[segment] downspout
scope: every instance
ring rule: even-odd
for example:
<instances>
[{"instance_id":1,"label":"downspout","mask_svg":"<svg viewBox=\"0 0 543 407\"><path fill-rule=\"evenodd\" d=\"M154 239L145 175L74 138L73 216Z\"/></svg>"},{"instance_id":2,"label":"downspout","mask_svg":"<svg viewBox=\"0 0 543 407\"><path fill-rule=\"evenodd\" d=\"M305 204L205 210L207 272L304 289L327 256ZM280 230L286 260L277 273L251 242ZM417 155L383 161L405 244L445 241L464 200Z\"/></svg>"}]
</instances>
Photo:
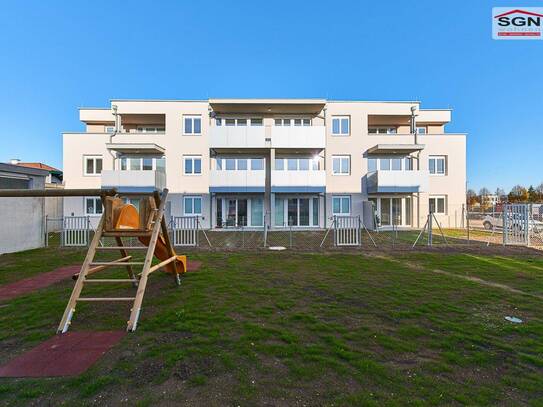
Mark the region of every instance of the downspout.
<instances>
[{"instance_id":1,"label":"downspout","mask_svg":"<svg viewBox=\"0 0 543 407\"><path fill-rule=\"evenodd\" d=\"M111 144L114 136L116 136L118 132L119 124L117 109L117 105L112 105L113 114L115 117L115 121L114 130L112 134L110 135L109 140L109 144ZM115 153L108 149L108 151L112 157L112 169L115 170L115 164L116 158L117 158Z\"/></svg>"},{"instance_id":2,"label":"downspout","mask_svg":"<svg viewBox=\"0 0 543 407\"><path fill-rule=\"evenodd\" d=\"M326 152L327 154L326 148L327 144L326 140L327 136L327 109L325 106L323 109L323 119L325 130L325 148L323 160L325 175L326 175L327 167ZM323 203L323 211L324 223L323 225L326 230L327 226L327 200L326 185L326 181L325 183L325 189ZM326 176L325 177L326 180Z\"/></svg>"},{"instance_id":3,"label":"downspout","mask_svg":"<svg viewBox=\"0 0 543 407\"><path fill-rule=\"evenodd\" d=\"M414 138L414 144L418 146L418 133L416 127L416 106L411 106L411 123L410 121L411 128L411 133ZM420 227L420 190L417 193L417 227ZM417 150L416 154L417 168L420 172L420 150Z\"/></svg>"}]
</instances>

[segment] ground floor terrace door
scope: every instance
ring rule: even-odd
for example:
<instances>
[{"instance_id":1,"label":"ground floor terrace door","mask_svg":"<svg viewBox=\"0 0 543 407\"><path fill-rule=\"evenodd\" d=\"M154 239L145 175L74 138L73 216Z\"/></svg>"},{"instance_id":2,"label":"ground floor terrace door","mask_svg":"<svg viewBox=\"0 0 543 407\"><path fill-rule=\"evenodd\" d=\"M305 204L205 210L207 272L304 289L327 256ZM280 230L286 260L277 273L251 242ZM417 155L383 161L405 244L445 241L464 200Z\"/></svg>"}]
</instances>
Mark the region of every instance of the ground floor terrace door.
<instances>
[{"instance_id":1,"label":"ground floor terrace door","mask_svg":"<svg viewBox=\"0 0 543 407\"><path fill-rule=\"evenodd\" d=\"M408 227L412 226L412 198L410 197L377 197L369 199L373 204L377 222L380 227L391 228L394 226L404 227Z\"/></svg>"}]
</instances>

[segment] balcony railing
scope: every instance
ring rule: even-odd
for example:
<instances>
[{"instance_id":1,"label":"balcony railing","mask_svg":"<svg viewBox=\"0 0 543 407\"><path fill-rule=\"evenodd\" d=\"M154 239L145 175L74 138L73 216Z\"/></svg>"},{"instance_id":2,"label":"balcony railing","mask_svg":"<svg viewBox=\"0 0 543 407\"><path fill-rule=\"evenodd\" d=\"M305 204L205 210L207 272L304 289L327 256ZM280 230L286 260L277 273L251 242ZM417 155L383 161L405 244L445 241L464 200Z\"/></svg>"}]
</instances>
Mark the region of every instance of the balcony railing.
<instances>
[{"instance_id":1,"label":"balcony railing","mask_svg":"<svg viewBox=\"0 0 543 407\"><path fill-rule=\"evenodd\" d=\"M302 148L321 149L325 148L326 138L325 126L316 126L280 127L271 127L271 137L272 147L277 148Z\"/></svg>"},{"instance_id":2,"label":"balcony railing","mask_svg":"<svg viewBox=\"0 0 543 407\"><path fill-rule=\"evenodd\" d=\"M270 147L269 143L266 145L265 127L261 126L249 126L243 127L227 126L210 127L209 132L210 147L215 148L263 148Z\"/></svg>"},{"instance_id":3,"label":"balcony railing","mask_svg":"<svg viewBox=\"0 0 543 407\"><path fill-rule=\"evenodd\" d=\"M428 171L416 170L411 171L376 171L368 173L366 177L367 193L409 193L424 192L428 191L429 177Z\"/></svg>"},{"instance_id":4,"label":"balcony railing","mask_svg":"<svg viewBox=\"0 0 543 407\"><path fill-rule=\"evenodd\" d=\"M291 171L277 170L273 170L271 176L272 192L285 192L294 191L302 192L306 190L309 192L323 192L326 184L326 172L323 170Z\"/></svg>"},{"instance_id":5,"label":"balcony railing","mask_svg":"<svg viewBox=\"0 0 543 407\"><path fill-rule=\"evenodd\" d=\"M160 170L132 170L128 171L122 170L103 170L101 176L101 184L102 188L116 188L121 191L132 192L155 190L160 190L166 187L166 175L164 171Z\"/></svg>"},{"instance_id":6,"label":"balcony railing","mask_svg":"<svg viewBox=\"0 0 543 407\"><path fill-rule=\"evenodd\" d=\"M210 173L210 190L213 192L263 192L265 185L265 170L237 170L233 171L223 170L212 170Z\"/></svg>"},{"instance_id":7,"label":"balcony railing","mask_svg":"<svg viewBox=\"0 0 543 407\"><path fill-rule=\"evenodd\" d=\"M325 126L302 126L296 127L262 126L217 126L209 128L210 147L215 148L296 148L322 149L325 148L326 136Z\"/></svg>"}]
</instances>

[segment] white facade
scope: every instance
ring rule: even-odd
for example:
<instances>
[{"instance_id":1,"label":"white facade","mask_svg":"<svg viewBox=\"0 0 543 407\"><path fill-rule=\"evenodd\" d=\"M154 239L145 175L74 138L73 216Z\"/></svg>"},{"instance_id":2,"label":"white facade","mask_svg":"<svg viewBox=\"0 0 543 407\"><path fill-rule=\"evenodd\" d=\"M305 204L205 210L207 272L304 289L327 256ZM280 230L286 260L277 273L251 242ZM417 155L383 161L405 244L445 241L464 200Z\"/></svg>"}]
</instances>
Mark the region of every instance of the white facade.
<instances>
[{"instance_id":1,"label":"white facade","mask_svg":"<svg viewBox=\"0 0 543 407\"><path fill-rule=\"evenodd\" d=\"M462 208L465 198L466 164L466 135L445 133L445 126L451 119L451 110L424 110L415 102L330 101L321 99L212 99L201 101L167 101L113 100L108 109L80 109L80 119L86 125L83 133L64 133L64 179L66 188L87 188L116 187L121 191L141 191L167 187L169 192L168 216L199 215L205 228L262 227L265 223L273 227L322 228L329 225L333 215L362 216L363 201L372 201L377 211L376 218L382 227L422 227L431 208L444 227L461 227ZM65 198L64 214L99 216L100 208L87 198ZM411 128L412 112L415 116L416 135Z\"/></svg>"}]
</instances>

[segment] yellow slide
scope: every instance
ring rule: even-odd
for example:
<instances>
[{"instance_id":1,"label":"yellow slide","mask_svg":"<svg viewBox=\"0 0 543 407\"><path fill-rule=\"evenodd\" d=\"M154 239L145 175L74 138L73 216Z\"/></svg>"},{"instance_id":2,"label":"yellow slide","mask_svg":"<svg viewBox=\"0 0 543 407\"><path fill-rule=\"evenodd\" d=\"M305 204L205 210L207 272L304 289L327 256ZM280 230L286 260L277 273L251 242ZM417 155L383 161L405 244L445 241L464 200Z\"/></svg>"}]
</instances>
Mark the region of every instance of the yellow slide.
<instances>
[{"instance_id":1,"label":"yellow slide","mask_svg":"<svg viewBox=\"0 0 543 407\"><path fill-rule=\"evenodd\" d=\"M118 210L118 218L114 228L122 230L139 229L140 227L140 216L135 206L128 204L123 204ZM178 255L177 260L164 266L165 272L172 273L182 274L186 272L187 268L187 260L185 255ZM170 254L164 236L160 234L155 247L154 254L158 259L162 261L170 258ZM150 237L138 237L141 243L148 247L150 241Z\"/></svg>"}]
</instances>

